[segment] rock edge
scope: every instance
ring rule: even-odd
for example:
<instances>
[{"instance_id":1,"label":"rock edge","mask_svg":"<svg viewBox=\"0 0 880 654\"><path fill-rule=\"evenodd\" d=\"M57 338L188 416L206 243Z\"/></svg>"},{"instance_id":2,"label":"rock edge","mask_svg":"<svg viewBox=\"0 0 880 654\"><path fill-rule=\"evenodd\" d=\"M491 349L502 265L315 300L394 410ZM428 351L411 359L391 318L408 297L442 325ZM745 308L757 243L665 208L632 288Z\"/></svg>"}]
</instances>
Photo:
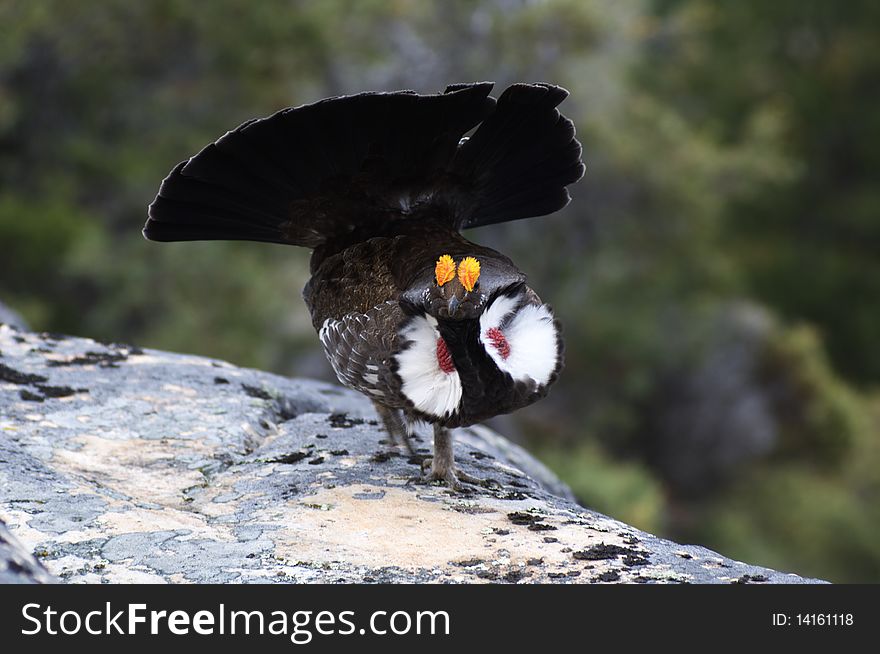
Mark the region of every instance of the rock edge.
<instances>
[{"instance_id":1,"label":"rock edge","mask_svg":"<svg viewBox=\"0 0 880 654\"><path fill-rule=\"evenodd\" d=\"M0 516L15 536L58 580L77 583L125 582L332 582L665 583L816 583L808 579L734 561L704 548L661 539L576 504L564 484L525 451L483 427L456 430L456 459L465 471L497 482L464 495L421 481L419 464L431 447L425 428L417 436L418 455L410 458L390 449L369 402L358 394L333 385L239 368L226 362L59 335L30 333L0 324ZM0 581L47 582L53 578L18 545L10 545L0 525Z\"/></svg>"}]
</instances>

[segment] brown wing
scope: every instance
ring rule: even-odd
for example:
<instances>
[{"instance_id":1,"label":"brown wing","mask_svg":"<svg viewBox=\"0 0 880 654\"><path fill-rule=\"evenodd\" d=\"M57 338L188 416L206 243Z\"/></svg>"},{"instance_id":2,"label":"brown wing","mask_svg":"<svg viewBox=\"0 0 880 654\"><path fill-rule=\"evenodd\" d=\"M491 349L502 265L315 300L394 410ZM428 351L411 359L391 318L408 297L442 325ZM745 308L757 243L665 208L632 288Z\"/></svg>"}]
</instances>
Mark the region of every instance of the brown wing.
<instances>
[{"instance_id":1,"label":"brown wing","mask_svg":"<svg viewBox=\"0 0 880 654\"><path fill-rule=\"evenodd\" d=\"M394 408L403 408L407 403L400 393L400 382L393 370L393 357L399 349L399 327L406 318L397 301L386 301L362 313L349 313L338 319L328 318L319 330L320 341L339 381L348 387L359 391L386 406Z\"/></svg>"}]
</instances>

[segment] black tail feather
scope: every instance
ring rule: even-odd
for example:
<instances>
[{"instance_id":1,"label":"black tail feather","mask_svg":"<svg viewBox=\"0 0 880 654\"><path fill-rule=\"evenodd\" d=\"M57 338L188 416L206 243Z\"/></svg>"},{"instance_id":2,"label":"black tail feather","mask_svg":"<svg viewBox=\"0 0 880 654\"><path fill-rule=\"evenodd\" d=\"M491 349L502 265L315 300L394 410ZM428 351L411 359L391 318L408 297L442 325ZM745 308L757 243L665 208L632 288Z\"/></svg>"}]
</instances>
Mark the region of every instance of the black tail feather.
<instances>
[{"instance_id":1,"label":"black tail feather","mask_svg":"<svg viewBox=\"0 0 880 654\"><path fill-rule=\"evenodd\" d=\"M308 106L283 110L267 118L248 121L175 168L164 181L150 209L143 235L152 240L167 241L224 239L267 241L315 247L378 216L391 217L403 215L412 207L439 202L456 209L449 222L463 228L553 212L569 202L565 187L583 175L580 144L574 139L574 126L555 109L568 92L551 85L514 85L501 94L496 111L490 83L452 85L442 94L426 96L411 92L371 93L327 99ZM472 138L459 146L462 136L480 123Z\"/></svg>"},{"instance_id":2,"label":"black tail feather","mask_svg":"<svg viewBox=\"0 0 880 654\"><path fill-rule=\"evenodd\" d=\"M492 110L491 82L459 86L444 94L421 96L413 92L371 93L327 99L304 107L283 110L267 118L248 121L173 170L162 185L155 201L150 206L144 234L150 240L238 239L277 242L315 247L331 237L349 232L357 221L383 210L398 209L408 193L420 193L449 162L462 135L479 123Z\"/></svg>"},{"instance_id":3,"label":"black tail feather","mask_svg":"<svg viewBox=\"0 0 880 654\"><path fill-rule=\"evenodd\" d=\"M455 161L454 170L458 176L475 180L476 191L473 208L462 219L460 227L472 227L553 213L567 205L571 199L565 187L582 178L585 168L581 160L582 147L576 139L574 124L555 109L568 95L567 90L548 84L517 84L508 88L499 98L496 110L460 149Z\"/></svg>"}]
</instances>

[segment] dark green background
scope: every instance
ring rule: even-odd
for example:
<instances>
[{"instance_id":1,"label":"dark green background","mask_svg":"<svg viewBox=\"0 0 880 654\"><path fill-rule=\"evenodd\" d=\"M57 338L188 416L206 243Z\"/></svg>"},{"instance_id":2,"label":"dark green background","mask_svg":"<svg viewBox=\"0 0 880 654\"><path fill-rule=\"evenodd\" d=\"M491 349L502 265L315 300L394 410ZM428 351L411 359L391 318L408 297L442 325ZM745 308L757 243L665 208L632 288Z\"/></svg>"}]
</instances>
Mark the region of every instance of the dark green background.
<instances>
[{"instance_id":1,"label":"dark green background","mask_svg":"<svg viewBox=\"0 0 880 654\"><path fill-rule=\"evenodd\" d=\"M0 3L0 297L37 328L203 354L292 375L330 376L299 296L307 275L307 251L252 243L154 244L140 237L146 206L171 167L243 120L338 93L406 88L432 93L452 82L493 79L501 88L514 81L553 81L572 91L563 108L578 126L588 168L569 208L552 217L476 230L469 237L509 252L563 320L567 345L567 370L548 399L494 425L527 445L568 481L585 503L650 531L712 547L735 558L838 581L880 581L880 345L880 183L880 3L866 1L610 2L576 0L412 1L99 1L6 0Z\"/></svg>"}]
</instances>

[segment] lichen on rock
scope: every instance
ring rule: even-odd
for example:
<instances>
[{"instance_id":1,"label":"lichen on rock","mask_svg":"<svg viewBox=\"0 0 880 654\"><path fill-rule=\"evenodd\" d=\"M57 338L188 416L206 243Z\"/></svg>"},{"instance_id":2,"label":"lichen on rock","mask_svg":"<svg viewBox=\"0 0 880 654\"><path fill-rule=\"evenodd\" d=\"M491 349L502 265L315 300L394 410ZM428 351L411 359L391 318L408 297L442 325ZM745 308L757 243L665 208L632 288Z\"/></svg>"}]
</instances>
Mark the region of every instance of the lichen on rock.
<instances>
[{"instance_id":1,"label":"lichen on rock","mask_svg":"<svg viewBox=\"0 0 880 654\"><path fill-rule=\"evenodd\" d=\"M735 562L703 548L665 541L576 504L565 486L525 451L483 427L456 430L456 460L466 472L493 480L487 487L460 494L422 480L420 463L431 452L427 428L415 435L416 456L392 450L369 402L360 395L326 383L281 377L209 359L56 335L30 333L0 325L0 515L14 535L60 580L71 582L337 582L662 583L809 582L804 578ZM11 560L0 546L0 569ZM46 581L52 577L38 571L31 580Z\"/></svg>"}]
</instances>

